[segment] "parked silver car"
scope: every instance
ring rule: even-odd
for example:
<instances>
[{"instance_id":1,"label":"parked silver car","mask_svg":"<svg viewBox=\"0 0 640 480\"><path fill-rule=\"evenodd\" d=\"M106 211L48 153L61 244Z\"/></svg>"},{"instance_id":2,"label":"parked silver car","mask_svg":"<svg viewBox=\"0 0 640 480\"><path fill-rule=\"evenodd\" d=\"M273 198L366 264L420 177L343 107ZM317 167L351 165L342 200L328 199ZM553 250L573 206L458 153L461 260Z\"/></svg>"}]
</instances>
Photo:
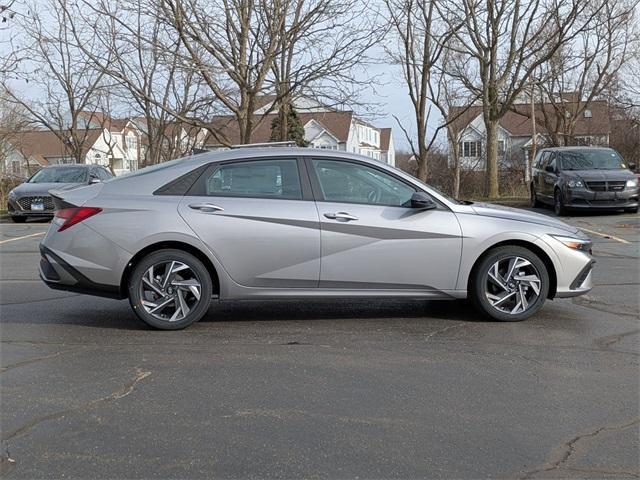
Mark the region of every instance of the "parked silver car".
<instances>
[{"instance_id":1,"label":"parked silver car","mask_svg":"<svg viewBox=\"0 0 640 480\"><path fill-rule=\"evenodd\" d=\"M576 296L590 291L592 284L591 242L579 230L558 220L520 210L455 201L397 169L365 157L335 151L269 148L265 149L241 149L202 154L147 168L106 183L53 193L58 211L41 245L40 277L52 288L118 298L128 298L135 313L148 324L161 329L180 329L204 317L211 299L393 297L436 299L471 299L480 311L495 319L506 321L523 320L539 310L547 298Z\"/></svg>"}]
</instances>

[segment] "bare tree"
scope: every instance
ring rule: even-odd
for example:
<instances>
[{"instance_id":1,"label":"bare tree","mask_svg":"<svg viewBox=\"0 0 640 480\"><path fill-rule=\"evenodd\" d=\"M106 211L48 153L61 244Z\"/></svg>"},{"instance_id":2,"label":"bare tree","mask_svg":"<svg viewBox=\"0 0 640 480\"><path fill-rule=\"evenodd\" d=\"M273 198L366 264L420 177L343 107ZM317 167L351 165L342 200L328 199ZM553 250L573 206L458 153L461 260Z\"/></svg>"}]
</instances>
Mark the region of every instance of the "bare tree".
<instances>
[{"instance_id":1,"label":"bare tree","mask_svg":"<svg viewBox=\"0 0 640 480\"><path fill-rule=\"evenodd\" d=\"M450 142L450 154L453 160L455 176L453 187L455 196L459 195L460 169L457 142L458 135L456 120L465 113L471 101L463 102L463 87L447 73L452 57L456 55L447 45L454 39L454 33L461 25L447 25L440 20L437 5L439 0L385 0L389 20L392 27L392 38L397 41L395 46L387 48L387 54L393 63L400 66L413 109L416 139L411 133L409 129L396 119L403 131L418 165L417 177L425 182L429 173L429 151L443 129L447 131ZM465 107L453 110L455 105L460 103ZM429 133L430 123L438 123Z\"/></svg>"},{"instance_id":2,"label":"bare tree","mask_svg":"<svg viewBox=\"0 0 640 480\"><path fill-rule=\"evenodd\" d=\"M285 17L282 2L287 0L225 0L203 4L196 0L161 0L164 19L175 31L185 51L184 62L190 64L198 73L214 98L236 118L241 143L249 143L255 126L254 113L258 106L258 98L265 94L265 83L273 64L273 59L281 49L282 39L280 34ZM211 132L222 144L229 144L229 139L217 132Z\"/></svg>"},{"instance_id":3,"label":"bare tree","mask_svg":"<svg viewBox=\"0 0 640 480\"><path fill-rule=\"evenodd\" d=\"M483 107L483 118L486 131L486 179L485 192L491 198L499 197L497 135L499 121L507 112L529 83L534 71L551 58L560 47L579 34L581 28L576 28L577 19L585 9L586 2L574 0L447 0L442 5L438 4L441 16L453 30L456 41L453 47L462 56L451 73L471 92L481 100Z\"/></svg>"},{"instance_id":4,"label":"bare tree","mask_svg":"<svg viewBox=\"0 0 640 480\"><path fill-rule=\"evenodd\" d=\"M278 111L276 140L288 141L290 109L297 95L303 95L321 100L324 105L348 105L352 106L362 103L355 93L360 91L362 86L373 82L371 76L363 73L364 67L370 60L367 55L371 48L379 42L384 35L385 29L378 25L378 14L375 4L369 1L355 0L288 0L281 3L284 19L280 26L281 47L273 58L272 73L266 80L267 88L274 93L273 105Z\"/></svg>"},{"instance_id":5,"label":"bare tree","mask_svg":"<svg viewBox=\"0 0 640 480\"><path fill-rule=\"evenodd\" d=\"M21 154L21 136L22 132L29 129L31 125L30 119L27 111L23 108L10 100L10 94L3 89L0 89L0 174L3 176L9 174L22 174L22 165L21 164L18 172L13 172L9 164L11 157L14 153ZM31 174L29 159L26 158L25 168L28 175Z\"/></svg>"},{"instance_id":6,"label":"bare tree","mask_svg":"<svg viewBox=\"0 0 640 480\"><path fill-rule=\"evenodd\" d=\"M72 27L76 44L92 61L96 69L104 73L116 84L114 90L120 96L121 104L127 105L127 113L144 133L145 141L145 164L150 165L169 159L182 148L183 142L176 143L174 136L180 129L177 124L190 130L210 127L207 121L213 101L203 90L204 83L198 69L192 67L192 61L185 62L185 55L180 38L176 38L175 32L163 19L163 11L157 3L144 0L131 0L108 2L103 0L99 2L84 1L84 16L75 18ZM110 52L108 56L84 48L80 38L81 25L88 25L97 32L102 52Z\"/></svg>"},{"instance_id":7,"label":"bare tree","mask_svg":"<svg viewBox=\"0 0 640 480\"><path fill-rule=\"evenodd\" d=\"M74 47L70 26L72 19L67 0L48 0L46 6L40 5L38 9L32 7L30 16L19 17L17 26L27 42L23 49L25 56L16 75L20 81L13 81L14 84L30 85L32 89L39 91L40 95L38 99L31 101L27 95L18 93L10 87L6 79L2 79L2 85L8 93L9 100L23 107L40 126L53 132L64 147L64 155L68 156L78 163L83 163L89 137L88 127L80 122L80 117L84 112L96 109L95 99L104 79L104 73L95 70L92 63L82 51ZM87 51L97 44L92 32L86 30L79 33ZM38 12L47 12L46 19Z\"/></svg>"},{"instance_id":8,"label":"bare tree","mask_svg":"<svg viewBox=\"0 0 640 480\"><path fill-rule=\"evenodd\" d=\"M581 15L585 20L585 26L574 40L557 51L551 59L544 65L539 84L544 97L552 107L552 115L545 115L545 126L552 142L556 145L575 145L575 132L577 123L594 99L603 98L616 80L621 69L630 59L634 53L633 43L638 41L633 35L638 19L635 14L636 0L604 0L596 4L588 3Z\"/></svg>"}]
</instances>

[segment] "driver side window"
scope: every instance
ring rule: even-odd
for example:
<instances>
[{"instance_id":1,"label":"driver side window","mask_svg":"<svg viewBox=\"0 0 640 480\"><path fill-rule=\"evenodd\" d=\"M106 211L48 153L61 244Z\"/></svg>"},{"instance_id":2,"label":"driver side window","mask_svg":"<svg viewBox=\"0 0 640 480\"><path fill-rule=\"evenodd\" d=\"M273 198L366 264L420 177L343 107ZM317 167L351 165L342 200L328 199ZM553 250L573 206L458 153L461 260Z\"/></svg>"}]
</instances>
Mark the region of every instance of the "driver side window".
<instances>
[{"instance_id":1,"label":"driver side window","mask_svg":"<svg viewBox=\"0 0 640 480\"><path fill-rule=\"evenodd\" d=\"M415 189L398 179L379 170L361 164L338 161L314 159L312 163L325 201L344 203L355 203L375 205L398 206L411 206L411 197Z\"/></svg>"}]
</instances>

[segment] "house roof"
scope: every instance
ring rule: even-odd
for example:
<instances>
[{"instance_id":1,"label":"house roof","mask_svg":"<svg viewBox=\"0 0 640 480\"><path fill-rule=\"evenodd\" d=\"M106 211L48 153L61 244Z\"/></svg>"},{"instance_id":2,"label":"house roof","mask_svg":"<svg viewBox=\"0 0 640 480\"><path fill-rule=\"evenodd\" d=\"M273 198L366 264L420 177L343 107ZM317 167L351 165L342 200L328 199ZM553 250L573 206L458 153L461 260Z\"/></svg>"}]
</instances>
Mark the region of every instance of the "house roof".
<instances>
[{"instance_id":1,"label":"house roof","mask_svg":"<svg viewBox=\"0 0 640 480\"><path fill-rule=\"evenodd\" d=\"M341 142L346 142L348 138L353 114L351 111L338 111L334 112L306 112L298 113L298 117L303 125L306 125L309 121L314 120L318 122ZM235 116L228 115L215 117L212 121L210 128L216 131L222 138L226 138L232 145L241 143L238 125ZM252 142L257 143L269 142L271 134L271 124L278 114L269 114L264 116L256 114L254 117L254 122L259 124L254 128L252 135ZM222 144L210 132L205 141L205 145L217 145Z\"/></svg>"},{"instance_id":2,"label":"house roof","mask_svg":"<svg viewBox=\"0 0 640 480\"><path fill-rule=\"evenodd\" d=\"M575 135L589 135L606 134L610 133L609 108L607 101L592 101L589 107L592 113L591 118L586 118L582 115L577 119ZM500 126L514 136L532 136L532 123L530 117L530 104L516 104L499 121ZM545 131L545 114L552 129L555 129L556 122L555 111L552 104L544 103L541 108L540 104L535 104L538 133ZM453 122L454 129L460 132L464 130L477 116L482 114L482 105L472 105ZM452 117L463 111L465 107L453 107L450 113ZM577 108L576 101L566 102L568 112Z\"/></svg>"},{"instance_id":3,"label":"house roof","mask_svg":"<svg viewBox=\"0 0 640 480\"><path fill-rule=\"evenodd\" d=\"M30 131L16 132L7 137L7 141L12 145L12 147L26 158L32 157L37 159L41 164L43 159L66 156L70 155L69 149L54 132L47 130L34 130ZM85 140L83 146L83 155L85 155L98 139L104 130L96 128L94 129L81 130Z\"/></svg>"},{"instance_id":4,"label":"house roof","mask_svg":"<svg viewBox=\"0 0 640 480\"><path fill-rule=\"evenodd\" d=\"M119 119L111 117L101 112L81 111L77 115L87 121L90 126L100 128L105 128L112 132L122 132L130 120L127 118Z\"/></svg>"},{"instance_id":5,"label":"house roof","mask_svg":"<svg viewBox=\"0 0 640 480\"><path fill-rule=\"evenodd\" d=\"M389 150L391 134L392 129L390 128L383 128L381 129L380 130L380 150L384 151L388 151Z\"/></svg>"}]
</instances>

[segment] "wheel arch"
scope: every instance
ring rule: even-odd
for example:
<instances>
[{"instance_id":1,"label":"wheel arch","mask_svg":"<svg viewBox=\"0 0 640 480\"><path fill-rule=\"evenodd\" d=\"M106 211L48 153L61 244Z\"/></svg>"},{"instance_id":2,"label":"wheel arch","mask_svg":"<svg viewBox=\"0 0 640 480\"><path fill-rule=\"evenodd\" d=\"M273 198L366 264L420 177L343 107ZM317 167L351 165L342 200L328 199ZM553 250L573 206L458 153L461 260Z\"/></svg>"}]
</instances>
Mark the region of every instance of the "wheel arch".
<instances>
[{"instance_id":1,"label":"wheel arch","mask_svg":"<svg viewBox=\"0 0 640 480\"><path fill-rule=\"evenodd\" d=\"M127 292L127 286L131 273L139 261L149 254L164 249L174 249L183 251L191 254L197 258L203 263L211 278L213 286L213 295L220 295L220 280L216 268L206 254L196 247L187 243L179 241L159 241L145 247L134 255L127 264L123 272L120 284L121 293Z\"/></svg>"},{"instance_id":2,"label":"wheel arch","mask_svg":"<svg viewBox=\"0 0 640 480\"><path fill-rule=\"evenodd\" d=\"M467 280L467 291L470 291L471 285L477 269L482 260L495 248L506 246L519 246L528 249L537 255L544 263L548 273L550 282L547 298L552 299L555 297L557 288L557 274L553 262L547 253L541 248L539 246L525 240L512 239L496 243L486 248L478 257L474 263Z\"/></svg>"}]
</instances>

